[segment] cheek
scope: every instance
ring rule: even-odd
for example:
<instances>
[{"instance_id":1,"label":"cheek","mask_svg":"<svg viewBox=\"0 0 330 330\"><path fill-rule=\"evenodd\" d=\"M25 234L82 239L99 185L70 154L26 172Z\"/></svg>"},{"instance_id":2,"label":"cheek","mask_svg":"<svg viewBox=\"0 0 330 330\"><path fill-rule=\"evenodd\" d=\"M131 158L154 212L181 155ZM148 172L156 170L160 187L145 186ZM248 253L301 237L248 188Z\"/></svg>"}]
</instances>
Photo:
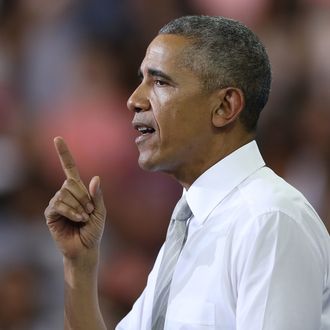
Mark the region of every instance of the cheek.
<instances>
[{"instance_id":1,"label":"cheek","mask_svg":"<svg viewBox=\"0 0 330 330\"><path fill-rule=\"evenodd\" d=\"M153 116L160 134L171 129L177 122L178 111L177 106L178 103L175 98L170 97L167 93L158 93L157 98L151 99L151 104L153 111Z\"/></svg>"},{"instance_id":2,"label":"cheek","mask_svg":"<svg viewBox=\"0 0 330 330\"><path fill-rule=\"evenodd\" d=\"M174 137L178 138L185 134L189 135L203 132L199 130L205 129L210 127L211 120L211 116L208 111L208 102L199 96L188 94L175 94L175 92L171 93L167 91L160 91L162 90L156 92L151 102L153 111L154 118L162 139Z\"/></svg>"},{"instance_id":3,"label":"cheek","mask_svg":"<svg viewBox=\"0 0 330 330\"><path fill-rule=\"evenodd\" d=\"M172 106L172 104L176 102L177 98L175 95L175 93L167 88L159 88L157 89L155 88L152 93L150 99L152 106L155 111L162 111L167 108L171 106Z\"/></svg>"}]
</instances>

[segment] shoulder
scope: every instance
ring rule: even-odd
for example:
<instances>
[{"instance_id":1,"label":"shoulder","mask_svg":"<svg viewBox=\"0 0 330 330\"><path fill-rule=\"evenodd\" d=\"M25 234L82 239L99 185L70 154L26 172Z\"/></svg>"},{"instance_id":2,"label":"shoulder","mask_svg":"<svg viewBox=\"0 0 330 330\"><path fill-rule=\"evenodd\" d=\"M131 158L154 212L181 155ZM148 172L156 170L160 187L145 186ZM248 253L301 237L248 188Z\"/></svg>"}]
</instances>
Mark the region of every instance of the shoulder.
<instances>
[{"instance_id":1,"label":"shoulder","mask_svg":"<svg viewBox=\"0 0 330 330\"><path fill-rule=\"evenodd\" d=\"M287 215L287 217L299 222L307 218L313 218L317 221L320 221L319 217L314 209L301 192L300 192L288 183L282 178L277 175L268 167L263 167L240 184L237 188L237 194L242 203L242 207L246 208L246 212L253 218L267 213L278 212Z\"/></svg>"},{"instance_id":2,"label":"shoulder","mask_svg":"<svg viewBox=\"0 0 330 330\"><path fill-rule=\"evenodd\" d=\"M310 248L317 250L319 254L322 254L322 258L329 259L330 249L330 239L327 230L315 210L301 193L267 167L263 167L250 176L238 185L214 211L214 220L218 219L229 219L227 229L228 237L230 242L241 249L245 250L255 242L266 244L270 244L275 246L280 243L286 245L290 245L290 239L298 244L304 244ZM245 244L244 248L241 247Z\"/></svg>"}]
</instances>

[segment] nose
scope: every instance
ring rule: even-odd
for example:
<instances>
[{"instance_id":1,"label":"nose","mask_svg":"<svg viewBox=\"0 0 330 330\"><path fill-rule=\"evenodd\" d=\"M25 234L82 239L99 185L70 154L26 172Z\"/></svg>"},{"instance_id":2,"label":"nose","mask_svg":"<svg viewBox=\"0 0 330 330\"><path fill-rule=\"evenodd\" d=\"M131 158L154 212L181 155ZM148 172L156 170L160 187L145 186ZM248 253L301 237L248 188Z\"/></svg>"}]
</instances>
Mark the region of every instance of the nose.
<instances>
[{"instance_id":1,"label":"nose","mask_svg":"<svg viewBox=\"0 0 330 330\"><path fill-rule=\"evenodd\" d=\"M149 110L150 106L150 103L145 91L142 83L141 83L130 96L127 102L127 106L130 111L137 112L145 111Z\"/></svg>"}]
</instances>

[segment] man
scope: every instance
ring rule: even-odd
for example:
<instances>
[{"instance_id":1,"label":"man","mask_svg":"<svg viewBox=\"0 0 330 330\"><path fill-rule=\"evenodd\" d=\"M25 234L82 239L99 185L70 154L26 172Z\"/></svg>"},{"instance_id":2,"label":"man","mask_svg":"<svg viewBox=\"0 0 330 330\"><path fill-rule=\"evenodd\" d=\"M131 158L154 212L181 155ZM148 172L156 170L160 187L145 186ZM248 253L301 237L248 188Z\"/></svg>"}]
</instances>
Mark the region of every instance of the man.
<instances>
[{"instance_id":1,"label":"man","mask_svg":"<svg viewBox=\"0 0 330 330\"><path fill-rule=\"evenodd\" d=\"M167 172L183 186L183 197L173 214L165 244L160 251L144 291L129 314L117 326L118 330L144 329L299 330L330 329L330 247L328 233L314 210L302 195L266 167L254 139L258 117L268 98L271 78L269 61L263 46L254 34L239 22L219 17L191 16L177 19L164 26L149 46L139 71L141 82L128 101L128 107L134 114L133 125L140 133L136 140L139 151L139 163L142 169ZM105 219L105 210L98 176L92 179L87 190L81 181L76 167L63 139L58 137L54 141L67 178L44 212L50 231L64 256L65 292L65 329L105 329L97 299L97 270L100 242Z\"/></svg>"}]
</instances>

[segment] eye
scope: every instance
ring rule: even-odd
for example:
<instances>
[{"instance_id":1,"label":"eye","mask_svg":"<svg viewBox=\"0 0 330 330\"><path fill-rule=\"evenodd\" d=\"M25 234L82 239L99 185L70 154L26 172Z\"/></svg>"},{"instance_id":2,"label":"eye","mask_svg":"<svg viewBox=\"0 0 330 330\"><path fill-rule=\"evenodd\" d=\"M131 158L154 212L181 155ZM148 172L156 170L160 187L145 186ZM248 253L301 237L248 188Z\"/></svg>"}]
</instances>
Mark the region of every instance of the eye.
<instances>
[{"instance_id":1,"label":"eye","mask_svg":"<svg viewBox=\"0 0 330 330\"><path fill-rule=\"evenodd\" d=\"M155 85L159 86L163 86L167 85L167 82L163 80L159 79L155 79L154 82Z\"/></svg>"}]
</instances>

